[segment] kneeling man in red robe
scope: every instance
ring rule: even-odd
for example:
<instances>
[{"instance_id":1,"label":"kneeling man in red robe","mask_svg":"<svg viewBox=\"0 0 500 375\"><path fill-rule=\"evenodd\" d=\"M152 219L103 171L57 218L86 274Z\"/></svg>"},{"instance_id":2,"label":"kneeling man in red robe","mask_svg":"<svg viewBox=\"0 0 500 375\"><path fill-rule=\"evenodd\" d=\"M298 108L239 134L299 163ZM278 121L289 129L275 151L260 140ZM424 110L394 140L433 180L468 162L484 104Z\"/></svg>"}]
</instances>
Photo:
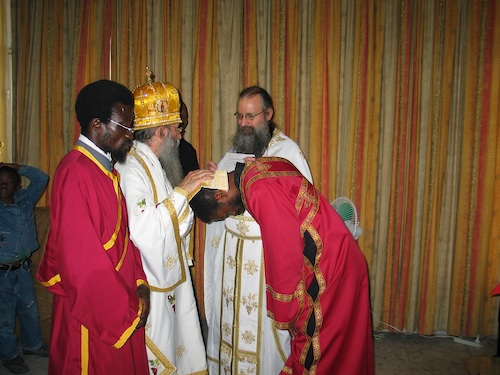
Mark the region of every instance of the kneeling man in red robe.
<instances>
[{"instance_id":1,"label":"kneeling man in red robe","mask_svg":"<svg viewBox=\"0 0 500 375\"><path fill-rule=\"evenodd\" d=\"M283 366L281 374L374 374L374 362L369 293L369 282L366 261L354 238L328 200L314 188L289 161L281 158L260 158L229 174L229 187L228 191L202 188L193 198L190 203L196 214L202 221L209 222L221 220L228 216L243 213L244 206L261 227L267 288L267 301L268 313L279 329L287 329L291 335L291 354Z\"/></svg>"}]
</instances>

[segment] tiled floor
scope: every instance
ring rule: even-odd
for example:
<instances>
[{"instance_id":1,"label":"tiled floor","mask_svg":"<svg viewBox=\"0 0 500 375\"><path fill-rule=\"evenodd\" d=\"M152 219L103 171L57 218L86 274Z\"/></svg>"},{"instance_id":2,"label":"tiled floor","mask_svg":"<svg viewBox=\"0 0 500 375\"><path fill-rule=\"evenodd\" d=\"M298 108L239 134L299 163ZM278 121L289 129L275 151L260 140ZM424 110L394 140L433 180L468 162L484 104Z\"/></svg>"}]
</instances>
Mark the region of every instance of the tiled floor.
<instances>
[{"instance_id":1,"label":"tiled floor","mask_svg":"<svg viewBox=\"0 0 500 375\"><path fill-rule=\"evenodd\" d=\"M408 335L393 333L385 333L375 332L374 337L376 375L500 375L500 371L494 372L491 364L500 361L500 358L493 357L497 352L497 337L490 337L480 338L480 348L470 346L454 342L453 338L438 337L432 336Z\"/></svg>"},{"instance_id":2,"label":"tiled floor","mask_svg":"<svg viewBox=\"0 0 500 375\"><path fill-rule=\"evenodd\" d=\"M405 335L401 334L376 332L374 336L376 375L500 375L500 358L495 357L497 350L497 337L480 338L481 349L463 344L455 343L452 338L426 337L418 335ZM47 375L48 359L34 356L23 356L32 370L28 373L34 375ZM11 374L4 368L0 366L0 375L7 375ZM496 365L496 373L493 366Z\"/></svg>"}]
</instances>

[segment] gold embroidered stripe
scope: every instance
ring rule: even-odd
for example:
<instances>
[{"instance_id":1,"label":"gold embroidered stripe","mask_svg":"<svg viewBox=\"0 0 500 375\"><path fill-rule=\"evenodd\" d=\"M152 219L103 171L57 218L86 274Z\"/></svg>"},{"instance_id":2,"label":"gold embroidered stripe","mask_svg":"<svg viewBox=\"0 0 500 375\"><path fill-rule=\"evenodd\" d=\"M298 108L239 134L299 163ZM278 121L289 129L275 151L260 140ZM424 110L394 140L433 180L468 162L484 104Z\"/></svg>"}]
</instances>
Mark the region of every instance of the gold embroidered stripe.
<instances>
[{"instance_id":1,"label":"gold embroidered stripe","mask_svg":"<svg viewBox=\"0 0 500 375\"><path fill-rule=\"evenodd\" d=\"M225 227L226 231L232 235L238 238L248 240L260 240L261 238L261 236L245 236L238 232L236 232L230 229L226 226Z\"/></svg>"},{"instance_id":2,"label":"gold embroidered stripe","mask_svg":"<svg viewBox=\"0 0 500 375\"><path fill-rule=\"evenodd\" d=\"M158 201L158 196L156 186L154 182L154 180L149 168L146 163L143 157L141 157L138 153L136 148L134 148L130 151L129 156L135 157L136 159L143 168L145 171L151 183L151 186L153 190L153 192L154 202L156 206L159 202Z\"/></svg>"},{"instance_id":3,"label":"gold embroidered stripe","mask_svg":"<svg viewBox=\"0 0 500 375\"><path fill-rule=\"evenodd\" d=\"M122 347L127 341L134 332L140 320L140 316L142 312L142 305L139 301L139 305L138 316L133 322L131 326L126 329L119 339L113 346L114 347L118 349Z\"/></svg>"},{"instance_id":4,"label":"gold embroidered stripe","mask_svg":"<svg viewBox=\"0 0 500 375\"><path fill-rule=\"evenodd\" d=\"M87 375L89 372L89 364L88 335L88 330L85 326L81 325L81 371L82 375Z\"/></svg>"},{"instance_id":5,"label":"gold embroidered stripe","mask_svg":"<svg viewBox=\"0 0 500 375\"><path fill-rule=\"evenodd\" d=\"M57 274L47 281L40 283L45 287L50 287L55 285L56 283L61 282L61 278L60 274Z\"/></svg>"},{"instance_id":6,"label":"gold embroidered stripe","mask_svg":"<svg viewBox=\"0 0 500 375\"><path fill-rule=\"evenodd\" d=\"M86 156L98 166L101 171L109 177L112 181L115 192L118 202L118 212L117 219L114 231L110 238L107 242L103 244L104 250L109 250L114 245L118 235L121 226L122 214L122 207L121 202L122 198L121 191L119 187L119 181L117 177L112 173L105 169L90 152L83 147L77 145L73 147L75 150L80 152Z\"/></svg>"},{"instance_id":7,"label":"gold embroidered stripe","mask_svg":"<svg viewBox=\"0 0 500 375\"><path fill-rule=\"evenodd\" d=\"M128 230L127 228L124 244L124 248L122 254L118 263L116 267L115 268L116 271L119 271L122 265L127 252L129 241L129 235Z\"/></svg>"}]
</instances>

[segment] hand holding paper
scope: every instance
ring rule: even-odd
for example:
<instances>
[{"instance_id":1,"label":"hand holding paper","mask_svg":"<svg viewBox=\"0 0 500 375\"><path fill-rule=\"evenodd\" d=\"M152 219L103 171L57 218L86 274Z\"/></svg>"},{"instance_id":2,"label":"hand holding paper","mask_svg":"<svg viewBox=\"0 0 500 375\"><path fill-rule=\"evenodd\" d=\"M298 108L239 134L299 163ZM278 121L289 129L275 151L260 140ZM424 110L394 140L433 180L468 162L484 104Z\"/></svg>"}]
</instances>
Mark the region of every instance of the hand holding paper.
<instances>
[{"instance_id":1,"label":"hand holding paper","mask_svg":"<svg viewBox=\"0 0 500 375\"><path fill-rule=\"evenodd\" d=\"M240 162L241 163L245 163L245 158L252 157L250 158L255 158L255 155L251 154L235 153L227 152L219 163L218 166L219 169L223 169L229 172L230 172L234 171L236 164L236 163Z\"/></svg>"}]
</instances>

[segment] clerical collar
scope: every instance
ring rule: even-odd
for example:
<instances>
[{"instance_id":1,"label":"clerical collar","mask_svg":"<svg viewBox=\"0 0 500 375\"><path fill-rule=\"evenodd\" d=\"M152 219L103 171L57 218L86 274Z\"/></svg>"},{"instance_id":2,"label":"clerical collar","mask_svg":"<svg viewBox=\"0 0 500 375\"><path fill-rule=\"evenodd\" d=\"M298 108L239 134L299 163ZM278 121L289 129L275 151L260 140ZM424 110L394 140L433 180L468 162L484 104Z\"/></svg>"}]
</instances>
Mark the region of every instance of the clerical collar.
<instances>
[{"instance_id":1,"label":"clerical collar","mask_svg":"<svg viewBox=\"0 0 500 375\"><path fill-rule=\"evenodd\" d=\"M80 135L76 143L76 144L81 146L88 150L104 168L111 172L113 171L113 161L110 153L106 153L96 145L87 137L81 134Z\"/></svg>"},{"instance_id":2,"label":"clerical collar","mask_svg":"<svg viewBox=\"0 0 500 375\"><path fill-rule=\"evenodd\" d=\"M80 133L78 140L82 142L97 152L105 157L111 162L112 162L112 157L110 153L107 153L105 152L101 149L87 137L85 135L81 134Z\"/></svg>"}]
</instances>

